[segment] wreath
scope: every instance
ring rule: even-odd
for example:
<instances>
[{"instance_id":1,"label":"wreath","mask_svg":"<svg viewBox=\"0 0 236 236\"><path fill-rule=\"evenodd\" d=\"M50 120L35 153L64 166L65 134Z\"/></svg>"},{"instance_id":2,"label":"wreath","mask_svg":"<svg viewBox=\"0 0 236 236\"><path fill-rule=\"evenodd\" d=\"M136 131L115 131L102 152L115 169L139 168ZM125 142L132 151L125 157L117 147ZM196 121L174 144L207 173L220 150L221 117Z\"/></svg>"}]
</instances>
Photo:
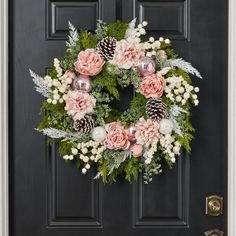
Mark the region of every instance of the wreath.
<instances>
[{"instance_id":1,"label":"wreath","mask_svg":"<svg viewBox=\"0 0 236 236\"><path fill-rule=\"evenodd\" d=\"M63 57L59 59L55 58L46 77L41 77L30 70L36 90L45 97L40 111L44 115L37 129L47 136L49 143L58 142L60 155L67 162L73 161L83 174L87 173L93 165L97 168L96 180L101 177L104 183L115 181L118 175L123 175L127 181L138 178L140 172L143 176L144 183L149 183L155 175L162 173L162 166L166 163L171 167L176 162L176 158L181 154L182 146L187 152L191 151L190 142L193 138L194 129L190 122L190 110L192 105L198 105L199 101L197 95L199 88L192 85L190 74L201 78L200 73L187 62L177 56L172 49L170 40L161 37L157 40L153 37L147 38L145 28L149 24L145 21L136 26L136 20L126 23L119 21L108 24L98 20L96 30L92 33L82 29L78 33L74 26L69 22L69 39L66 43L67 49ZM132 86L135 93L128 109L123 112L116 110L112 105L112 100L119 100L119 91L128 86Z\"/></svg>"}]
</instances>

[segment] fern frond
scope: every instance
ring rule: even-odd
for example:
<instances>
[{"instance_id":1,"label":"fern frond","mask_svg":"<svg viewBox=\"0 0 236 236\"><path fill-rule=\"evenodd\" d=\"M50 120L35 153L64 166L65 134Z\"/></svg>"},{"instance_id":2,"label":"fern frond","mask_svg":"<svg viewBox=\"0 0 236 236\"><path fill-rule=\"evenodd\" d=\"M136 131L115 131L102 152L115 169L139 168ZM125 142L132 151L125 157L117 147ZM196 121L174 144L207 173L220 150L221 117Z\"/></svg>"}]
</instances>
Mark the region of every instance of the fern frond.
<instances>
[{"instance_id":1,"label":"fern frond","mask_svg":"<svg viewBox=\"0 0 236 236\"><path fill-rule=\"evenodd\" d=\"M67 47L71 47L76 45L76 41L78 40L78 36L79 36L77 31L74 25L69 21L68 23L69 27L69 36L68 34L69 41L66 41L66 45Z\"/></svg>"},{"instance_id":2,"label":"fern frond","mask_svg":"<svg viewBox=\"0 0 236 236\"><path fill-rule=\"evenodd\" d=\"M65 132L65 131L53 128L47 128L42 130L36 129L36 130L41 132L45 135L51 138L58 139L64 138L63 139L64 141L69 140L75 138L79 138L80 136L80 134L76 133L69 132Z\"/></svg>"},{"instance_id":3,"label":"fern frond","mask_svg":"<svg viewBox=\"0 0 236 236\"><path fill-rule=\"evenodd\" d=\"M36 91L43 95L44 97L48 97L49 93L53 92L52 91L44 82L44 79L35 73L30 69L29 68L30 76L32 77L33 83L34 81Z\"/></svg>"},{"instance_id":4,"label":"fern frond","mask_svg":"<svg viewBox=\"0 0 236 236\"><path fill-rule=\"evenodd\" d=\"M197 76L197 77L202 79L202 77L199 71L192 66L191 63L185 61L181 58L177 58L179 59L171 59L167 61L172 67L176 67L180 68L186 72L191 74Z\"/></svg>"}]
</instances>

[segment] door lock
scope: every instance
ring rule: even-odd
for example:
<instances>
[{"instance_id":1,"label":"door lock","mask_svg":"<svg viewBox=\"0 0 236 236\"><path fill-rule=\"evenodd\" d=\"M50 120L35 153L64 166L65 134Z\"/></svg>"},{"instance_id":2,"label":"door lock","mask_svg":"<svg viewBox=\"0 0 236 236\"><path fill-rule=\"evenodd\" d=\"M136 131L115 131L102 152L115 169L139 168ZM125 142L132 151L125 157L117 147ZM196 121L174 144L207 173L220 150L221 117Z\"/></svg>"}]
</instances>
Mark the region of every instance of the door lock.
<instances>
[{"instance_id":1,"label":"door lock","mask_svg":"<svg viewBox=\"0 0 236 236\"><path fill-rule=\"evenodd\" d=\"M223 214L223 197L222 197L215 195L211 195L213 196L206 197L206 205L205 214L207 215L214 216L218 216L222 214Z\"/></svg>"},{"instance_id":2,"label":"door lock","mask_svg":"<svg viewBox=\"0 0 236 236\"><path fill-rule=\"evenodd\" d=\"M224 232L217 229L213 229L213 230L206 231L204 235L207 236L223 236L224 233L222 233Z\"/></svg>"}]
</instances>

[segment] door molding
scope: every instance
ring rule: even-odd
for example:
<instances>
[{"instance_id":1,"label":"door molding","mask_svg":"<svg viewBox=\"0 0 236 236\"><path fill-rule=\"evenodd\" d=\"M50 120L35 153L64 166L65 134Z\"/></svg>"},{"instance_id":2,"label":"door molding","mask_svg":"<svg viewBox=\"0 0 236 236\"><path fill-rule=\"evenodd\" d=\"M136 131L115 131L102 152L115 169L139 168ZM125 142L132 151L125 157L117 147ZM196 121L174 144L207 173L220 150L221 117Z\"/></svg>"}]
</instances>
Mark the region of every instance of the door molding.
<instances>
[{"instance_id":1,"label":"door molding","mask_svg":"<svg viewBox=\"0 0 236 236\"><path fill-rule=\"evenodd\" d=\"M8 195L9 197L8 190L8 0L0 0L0 30L1 34L0 41L0 236L8 236L9 232L8 223L9 223L8 216Z\"/></svg>"},{"instance_id":2,"label":"door molding","mask_svg":"<svg viewBox=\"0 0 236 236\"><path fill-rule=\"evenodd\" d=\"M229 0L229 8L228 13L229 11L228 24L229 22L228 31L228 90L228 236L236 236L236 224L235 226L236 218L236 124L235 120L236 116L236 100L235 96L236 90L236 64L235 66L236 58L236 47L235 43L236 39L236 0Z\"/></svg>"},{"instance_id":3,"label":"door molding","mask_svg":"<svg viewBox=\"0 0 236 236\"><path fill-rule=\"evenodd\" d=\"M0 115L0 188L0 236L9 236L9 225L8 200L9 196L8 191L8 174L9 176L8 167L8 0L0 0L0 30L1 34L0 41ZM228 72L228 236L236 236L236 228L235 224L236 220L236 124L235 120L236 114L236 100L235 96L236 90L236 68L235 64L236 58L236 43L235 45L236 37L236 0L229 0L229 29Z\"/></svg>"}]
</instances>

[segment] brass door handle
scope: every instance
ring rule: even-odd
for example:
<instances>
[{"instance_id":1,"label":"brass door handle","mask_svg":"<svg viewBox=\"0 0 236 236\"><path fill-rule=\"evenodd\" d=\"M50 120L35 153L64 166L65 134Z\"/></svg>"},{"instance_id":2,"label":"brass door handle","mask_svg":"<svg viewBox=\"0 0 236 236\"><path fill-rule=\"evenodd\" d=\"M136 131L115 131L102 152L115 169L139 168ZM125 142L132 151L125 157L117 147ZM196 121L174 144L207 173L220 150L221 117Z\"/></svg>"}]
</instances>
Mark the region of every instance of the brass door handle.
<instances>
[{"instance_id":1,"label":"brass door handle","mask_svg":"<svg viewBox=\"0 0 236 236\"><path fill-rule=\"evenodd\" d=\"M223 236L224 235L223 231L221 231L217 229L214 229L206 231L204 235L207 236Z\"/></svg>"},{"instance_id":2,"label":"brass door handle","mask_svg":"<svg viewBox=\"0 0 236 236\"><path fill-rule=\"evenodd\" d=\"M207 215L214 216L218 216L222 214L223 214L223 198L219 196L215 195L211 195L213 196L206 197L206 208L205 212Z\"/></svg>"}]
</instances>

